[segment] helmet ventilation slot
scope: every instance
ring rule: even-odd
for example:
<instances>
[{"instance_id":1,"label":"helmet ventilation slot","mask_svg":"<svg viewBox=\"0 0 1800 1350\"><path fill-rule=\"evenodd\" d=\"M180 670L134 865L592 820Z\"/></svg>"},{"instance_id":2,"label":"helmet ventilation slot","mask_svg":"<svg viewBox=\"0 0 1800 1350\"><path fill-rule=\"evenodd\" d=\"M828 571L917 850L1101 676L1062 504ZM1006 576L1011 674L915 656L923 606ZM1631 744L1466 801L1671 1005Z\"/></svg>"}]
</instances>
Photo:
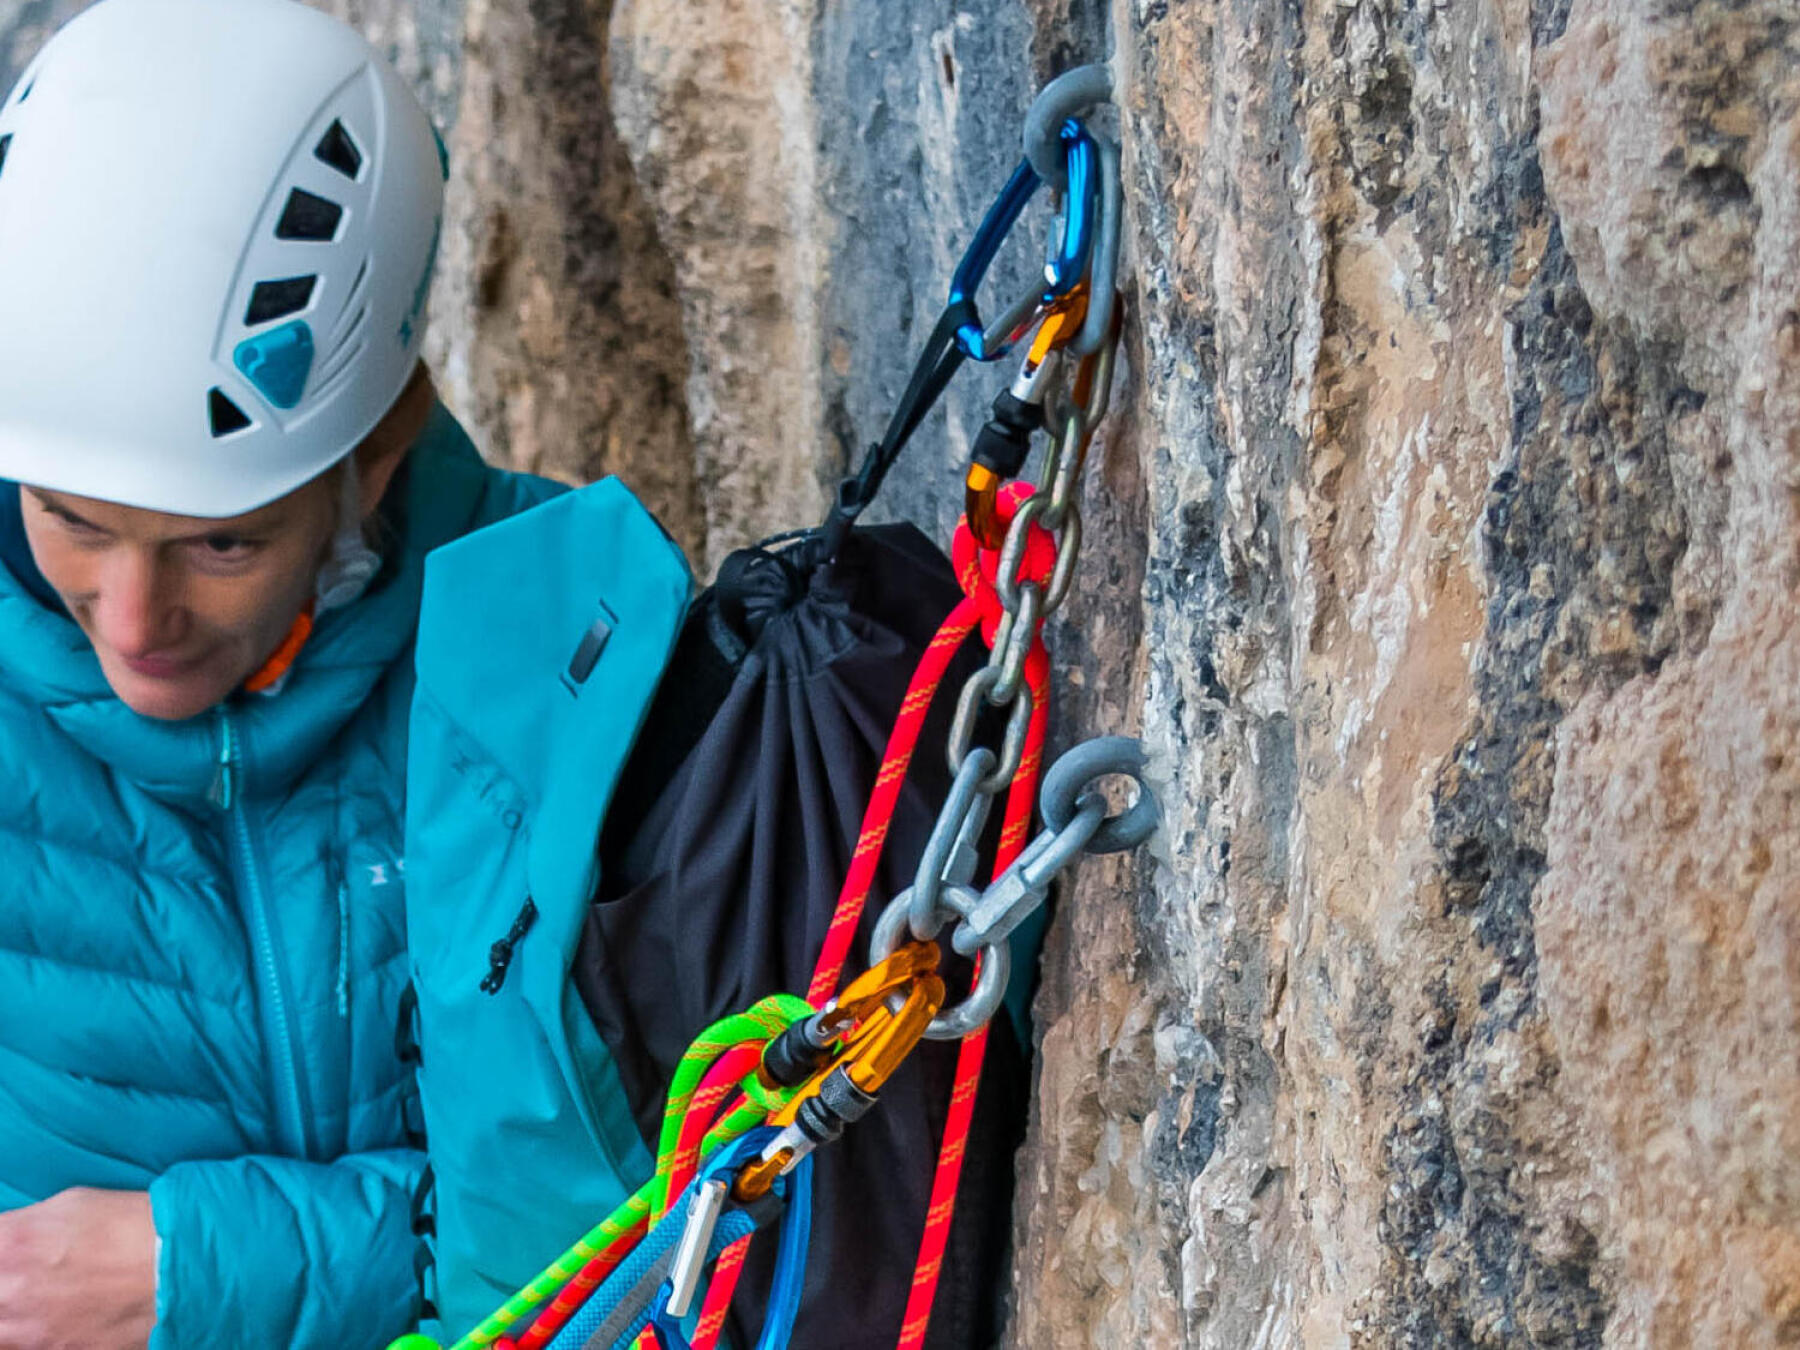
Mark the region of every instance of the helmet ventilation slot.
<instances>
[{"instance_id":1,"label":"helmet ventilation slot","mask_svg":"<svg viewBox=\"0 0 1800 1350\"><path fill-rule=\"evenodd\" d=\"M362 301L364 284L367 278L369 264L366 256L360 263L342 307L335 330L339 331L343 330L345 318L352 313L352 309ZM359 313L357 321L361 321Z\"/></svg>"},{"instance_id":2,"label":"helmet ventilation slot","mask_svg":"<svg viewBox=\"0 0 1800 1350\"><path fill-rule=\"evenodd\" d=\"M344 211L339 204L299 188L294 188L290 193L275 231L276 237L284 240L326 242L334 239Z\"/></svg>"},{"instance_id":3,"label":"helmet ventilation slot","mask_svg":"<svg viewBox=\"0 0 1800 1350\"><path fill-rule=\"evenodd\" d=\"M334 120L322 137L314 151L314 157L352 180L356 179L360 171L363 156L341 121Z\"/></svg>"},{"instance_id":4,"label":"helmet ventilation slot","mask_svg":"<svg viewBox=\"0 0 1800 1350\"><path fill-rule=\"evenodd\" d=\"M3 172L12 137L10 133L0 137L0 172Z\"/></svg>"},{"instance_id":5,"label":"helmet ventilation slot","mask_svg":"<svg viewBox=\"0 0 1800 1350\"><path fill-rule=\"evenodd\" d=\"M217 386L209 391L208 399L211 433L214 438L222 438L251 426L251 420L236 403L232 400Z\"/></svg>"},{"instance_id":6,"label":"helmet ventilation slot","mask_svg":"<svg viewBox=\"0 0 1800 1350\"><path fill-rule=\"evenodd\" d=\"M305 276L258 282L253 289L245 320L246 326L254 327L304 310L310 301L317 278L315 274Z\"/></svg>"}]
</instances>

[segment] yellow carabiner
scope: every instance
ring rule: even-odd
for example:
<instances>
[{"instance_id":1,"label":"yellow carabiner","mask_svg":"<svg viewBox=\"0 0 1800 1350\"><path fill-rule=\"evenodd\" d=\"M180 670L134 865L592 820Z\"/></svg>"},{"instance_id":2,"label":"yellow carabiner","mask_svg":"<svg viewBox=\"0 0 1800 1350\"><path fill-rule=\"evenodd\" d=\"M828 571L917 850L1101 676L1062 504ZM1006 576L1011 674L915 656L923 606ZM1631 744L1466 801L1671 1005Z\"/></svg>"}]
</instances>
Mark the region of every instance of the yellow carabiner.
<instances>
[{"instance_id":1,"label":"yellow carabiner","mask_svg":"<svg viewBox=\"0 0 1800 1350\"><path fill-rule=\"evenodd\" d=\"M781 1130L793 1125L807 1102L820 1096L827 1080L840 1073L857 1092L872 1099L919 1044L945 1002L945 982L935 973L940 953L935 943L908 943L848 986L828 1015L833 1018L842 1012L848 1035L834 1059L804 1082L784 1108L767 1122ZM792 1161L794 1150L783 1147L772 1156L751 1161L737 1175L732 1191L740 1201L751 1201L767 1193Z\"/></svg>"}]
</instances>

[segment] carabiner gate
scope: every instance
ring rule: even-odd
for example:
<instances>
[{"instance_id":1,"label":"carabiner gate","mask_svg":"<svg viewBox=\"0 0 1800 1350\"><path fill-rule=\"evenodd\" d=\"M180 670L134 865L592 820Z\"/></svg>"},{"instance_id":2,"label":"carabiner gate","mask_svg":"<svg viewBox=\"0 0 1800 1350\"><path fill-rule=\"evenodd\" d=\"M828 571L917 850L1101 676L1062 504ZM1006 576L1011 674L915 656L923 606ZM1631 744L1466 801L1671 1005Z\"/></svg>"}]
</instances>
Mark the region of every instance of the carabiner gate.
<instances>
[{"instance_id":1,"label":"carabiner gate","mask_svg":"<svg viewBox=\"0 0 1800 1350\"><path fill-rule=\"evenodd\" d=\"M1061 225L1053 237L1042 280L1007 311L993 331L983 327L976 294L999 249L1042 181L1028 160L1022 160L983 219L952 277L948 306L963 311L954 336L957 346L968 358L987 363L1005 356L1047 306L1073 288L1084 276L1093 241L1095 219L1099 211L1096 143L1080 122L1070 118L1061 131L1068 174Z\"/></svg>"}]
</instances>

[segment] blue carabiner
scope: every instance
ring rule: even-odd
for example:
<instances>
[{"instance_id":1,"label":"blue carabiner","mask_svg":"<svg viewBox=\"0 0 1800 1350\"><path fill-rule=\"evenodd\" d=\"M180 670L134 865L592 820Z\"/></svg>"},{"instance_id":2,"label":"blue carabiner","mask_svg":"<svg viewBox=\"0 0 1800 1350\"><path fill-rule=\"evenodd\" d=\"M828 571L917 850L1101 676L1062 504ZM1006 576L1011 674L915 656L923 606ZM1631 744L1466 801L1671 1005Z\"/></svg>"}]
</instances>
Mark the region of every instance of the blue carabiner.
<instances>
[{"instance_id":1,"label":"blue carabiner","mask_svg":"<svg viewBox=\"0 0 1800 1350\"><path fill-rule=\"evenodd\" d=\"M987 363L1007 356L1017 341L1016 335L990 343L977 306L976 294L1002 243L1043 181L1027 160L1022 160L985 216L953 275L948 304L965 311L955 333L956 346L970 359ZM1095 231L1098 179L1096 142L1077 119L1067 119L1060 133L1066 156L1067 186L1061 228L1052 241L1044 272L1044 288L1037 303L1049 304L1072 289L1085 274Z\"/></svg>"},{"instance_id":2,"label":"blue carabiner","mask_svg":"<svg viewBox=\"0 0 1800 1350\"><path fill-rule=\"evenodd\" d=\"M963 307L967 315L954 334L957 345L967 357L979 361L992 361L1004 356L1011 343L990 351L985 348L983 327L976 304L976 293L1002 243L1042 181L1026 159L1021 161L984 217L952 278L948 303L951 308Z\"/></svg>"},{"instance_id":3,"label":"blue carabiner","mask_svg":"<svg viewBox=\"0 0 1800 1350\"><path fill-rule=\"evenodd\" d=\"M773 1282L765 1312L764 1325L756 1343L756 1350L784 1350L791 1340L802 1297L812 1225L813 1159L809 1154L800 1160L792 1172L777 1179L774 1193L785 1201ZM668 1287L665 1283L651 1307L650 1320L666 1350L692 1350L683 1325L667 1313ZM704 1167L693 1186L736 1166L761 1148L760 1141L754 1150L721 1151ZM698 1304L690 1312L688 1321L699 1315ZM774 1137L771 1129L763 1137Z\"/></svg>"},{"instance_id":4,"label":"blue carabiner","mask_svg":"<svg viewBox=\"0 0 1800 1350\"><path fill-rule=\"evenodd\" d=\"M1063 227L1051 243L1045 266L1046 292L1043 300L1047 303L1065 295L1085 276L1094 238L1098 204L1097 144L1079 120L1067 119L1060 132L1067 169L1067 187L1061 219Z\"/></svg>"}]
</instances>

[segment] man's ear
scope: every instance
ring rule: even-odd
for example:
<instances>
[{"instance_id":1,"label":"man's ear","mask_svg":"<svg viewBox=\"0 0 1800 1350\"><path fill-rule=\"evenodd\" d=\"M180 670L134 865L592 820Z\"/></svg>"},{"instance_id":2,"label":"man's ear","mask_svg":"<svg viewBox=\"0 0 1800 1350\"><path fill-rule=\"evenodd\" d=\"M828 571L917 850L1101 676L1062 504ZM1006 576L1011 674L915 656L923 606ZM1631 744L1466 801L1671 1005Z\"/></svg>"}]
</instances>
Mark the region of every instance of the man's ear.
<instances>
[{"instance_id":1,"label":"man's ear","mask_svg":"<svg viewBox=\"0 0 1800 1350\"><path fill-rule=\"evenodd\" d=\"M422 433L436 400L435 387L422 361L417 366L407 385L389 411L354 452L359 484L359 496L365 518L374 514L380 505L399 465Z\"/></svg>"}]
</instances>

